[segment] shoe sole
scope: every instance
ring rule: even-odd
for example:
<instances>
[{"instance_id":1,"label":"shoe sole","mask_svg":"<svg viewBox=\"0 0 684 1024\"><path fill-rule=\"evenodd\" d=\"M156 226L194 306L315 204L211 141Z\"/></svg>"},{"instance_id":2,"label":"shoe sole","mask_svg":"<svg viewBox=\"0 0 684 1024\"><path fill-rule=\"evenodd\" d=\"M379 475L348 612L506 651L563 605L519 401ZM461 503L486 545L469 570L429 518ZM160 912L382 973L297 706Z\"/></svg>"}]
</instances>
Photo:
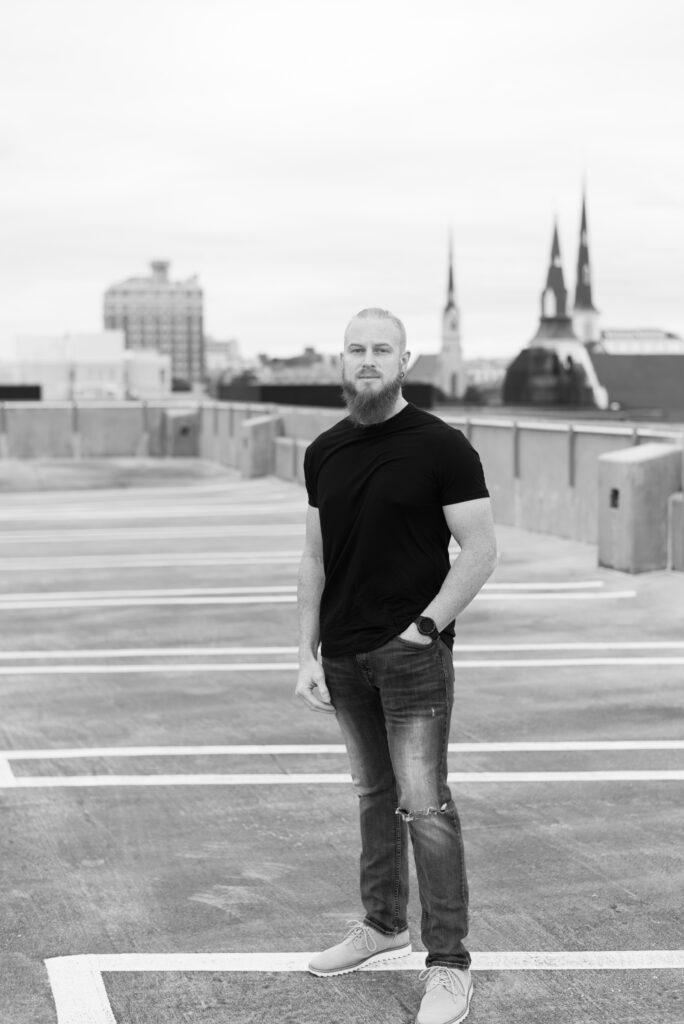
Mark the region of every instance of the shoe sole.
<instances>
[{"instance_id":1,"label":"shoe sole","mask_svg":"<svg viewBox=\"0 0 684 1024\"><path fill-rule=\"evenodd\" d=\"M409 943L408 945L378 952L374 954L357 964L343 968L327 971L316 970L309 965L308 972L318 977L327 977L340 975L357 971L366 967L370 964L398 959L409 955L412 951L412 945Z\"/></svg>"},{"instance_id":2,"label":"shoe sole","mask_svg":"<svg viewBox=\"0 0 684 1024\"><path fill-rule=\"evenodd\" d=\"M467 1003L464 1011L461 1016L454 1017L443 1024L461 1024L466 1018L468 1016L473 992L473 986L471 985L468 992ZM416 1017L415 1024L420 1024L418 1017Z\"/></svg>"}]
</instances>

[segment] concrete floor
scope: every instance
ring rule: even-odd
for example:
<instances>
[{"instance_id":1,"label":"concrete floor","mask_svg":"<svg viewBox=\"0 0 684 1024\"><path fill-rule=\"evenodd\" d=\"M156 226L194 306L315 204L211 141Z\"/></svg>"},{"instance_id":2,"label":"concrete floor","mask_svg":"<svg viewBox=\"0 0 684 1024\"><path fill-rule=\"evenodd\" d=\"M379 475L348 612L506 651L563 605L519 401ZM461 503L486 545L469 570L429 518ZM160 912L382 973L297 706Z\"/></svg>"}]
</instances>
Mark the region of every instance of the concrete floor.
<instances>
[{"instance_id":1,"label":"concrete floor","mask_svg":"<svg viewBox=\"0 0 684 1024\"><path fill-rule=\"evenodd\" d=\"M10 759L0 788L0 1021L10 1024L53 1024L58 1019L44 960L78 954L274 953L314 950L337 939L347 920L359 916L357 802L349 783L258 784L258 775L347 773L346 756L338 751L207 753L207 745L340 744L336 721L311 714L293 698L295 654L267 648L296 646L296 603L228 603L132 604L134 590L184 590L219 600L211 588L295 586L306 498L302 487L273 479L244 482L228 470L211 479L181 464L172 477L166 464L155 488L102 489L102 468L92 474L99 490L4 494L0 514L0 764L7 751L40 752L41 757ZM682 779L483 781L476 776L452 785L463 823L470 883L475 990L469 1021L514 1024L684 1024L682 969L477 970L477 955L495 951L679 950L683 949ZM542 588L533 599L510 598L516 590L489 588L460 618L455 651L457 694L452 743L683 740L684 647L650 648L630 644L683 642L684 575L660 573L631 577L597 568L595 548L501 527L501 561L492 584L536 583ZM103 974L115 1024L219 1023L412 1022L421 995L415 970L363 973L321 981L302 972L138 971ZM488 750L476 746L450 755L451 772L684 771L684 749ZM252 784L152 785L155 776L252 776ZM86 779L75 786L15 788L11 781L76 776ZM492 645L560 644L564 650L470 650ZM414 875L410 922L415 950L421 947ZM102 607L102 591L122 591L118 604ZM117 776L114 786L92 786L92 776ZM148 752L150 748L192 747L191 753ZM147 567L140 562L153 555L172 564ZM131 757L116 756L112 748L137 748ZM187 564L207 552L214 564ZM286 667L230 669L256 663ZM124 466L109 482L125 482ZM88 466L76 483L88 485Z\"/></svg>"}]
</instances>

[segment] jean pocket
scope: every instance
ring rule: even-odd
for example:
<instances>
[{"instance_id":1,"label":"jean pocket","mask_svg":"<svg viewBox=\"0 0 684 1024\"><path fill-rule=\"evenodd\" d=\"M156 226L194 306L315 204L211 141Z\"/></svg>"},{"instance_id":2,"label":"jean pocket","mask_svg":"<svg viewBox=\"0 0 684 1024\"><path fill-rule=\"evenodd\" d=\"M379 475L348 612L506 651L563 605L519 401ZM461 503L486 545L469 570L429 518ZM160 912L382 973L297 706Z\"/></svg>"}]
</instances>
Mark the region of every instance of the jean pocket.
<instances>
[{"instance_id":1,"label":"jean pocket","mask_svg":"<svg viewBox=\"0 0 684 1024\"><path fill-rule=\"evenodd\" d=\"M436 646L436 641L431 638L429 643L421 643L407 640L399 636L393 638L401 644L411 649L420 650L428 649Z\"/></svg>"}]
</instances>

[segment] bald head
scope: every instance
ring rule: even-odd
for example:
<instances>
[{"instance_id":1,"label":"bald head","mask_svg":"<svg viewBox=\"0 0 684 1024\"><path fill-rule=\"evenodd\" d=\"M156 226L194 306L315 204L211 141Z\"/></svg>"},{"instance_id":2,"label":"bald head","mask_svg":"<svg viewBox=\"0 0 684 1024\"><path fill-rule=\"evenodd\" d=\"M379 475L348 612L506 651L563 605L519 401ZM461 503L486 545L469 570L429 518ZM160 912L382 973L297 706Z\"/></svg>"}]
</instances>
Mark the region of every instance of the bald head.
<instances>
[{"instance_id":1,"label":"bald head","mask_svg":"<svg viewBox=\"0 0 684 1024\"><path fill-rule=\"evenodd\" d=\"M351 332L353 335L355 326L360 322L375 320L383 321L387 322L388 326L391 324L394 330L393 332L396 337L396 342L400 355L406 351L407 337L405 328L401 320L389 311L385 309L372 307L364 309L354 316L345 329L344 340L346 346Z\"/></svg>"}]
</instances>

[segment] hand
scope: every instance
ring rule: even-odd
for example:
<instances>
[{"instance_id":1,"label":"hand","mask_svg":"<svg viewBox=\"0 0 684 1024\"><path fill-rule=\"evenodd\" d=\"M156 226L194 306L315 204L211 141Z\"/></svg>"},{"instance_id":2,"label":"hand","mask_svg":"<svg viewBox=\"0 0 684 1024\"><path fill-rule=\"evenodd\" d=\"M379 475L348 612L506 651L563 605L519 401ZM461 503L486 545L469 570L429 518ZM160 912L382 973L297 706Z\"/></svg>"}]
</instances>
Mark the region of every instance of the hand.
<instances>
[{"instance_id":1,"label":"hand","mask_svg":"<svg viewBox=\"0 0 684 1024\"><path fill-rule=\"evenodd\" d=\"M408 641L425 645L430 645L432 642L432 638L419 632L417 625L413 622L400 634L400 638Z\"/></svg>"},{"instance_id":2,"label":"hand","mask_svg":"<svg viewBox=\"0 0 684 1024\"><path fill-rule=\"evenodd\" d=\"M335 713L325 681L323 668L317 660L311 658L301 665L295 690L295 696L302 698L311 710L324 713Z\"/></svg>"}]
</instances>

